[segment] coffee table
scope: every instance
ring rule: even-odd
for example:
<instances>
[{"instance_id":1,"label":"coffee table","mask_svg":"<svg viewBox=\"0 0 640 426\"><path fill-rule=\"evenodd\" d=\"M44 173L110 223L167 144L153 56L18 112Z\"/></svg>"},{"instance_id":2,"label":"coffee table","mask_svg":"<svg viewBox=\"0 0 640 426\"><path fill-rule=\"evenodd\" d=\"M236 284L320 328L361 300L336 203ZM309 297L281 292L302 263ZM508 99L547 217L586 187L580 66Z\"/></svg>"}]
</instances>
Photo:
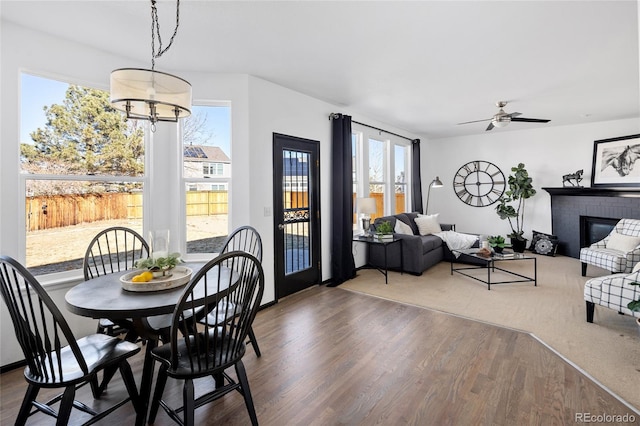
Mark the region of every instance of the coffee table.
<instances>
[{"instance_id":1,"label":"coffee table","mask_svg":"<svg viewBox=\"0 0 640 426\"><path fill-rule=\"evenodd\" d=\"M537 287L537 261L536 257L520 253L507 252L502 255L494 254L490 257L486 257L478 255L478 248L472 248L470 249L464 249L452 250L452 253L470 257L483 261L483 265L475 266L453 267L456 262L456 257L452 255L451 266L451 275L456 272L481 282L487 285L489 291L492 284L503 284L525 282L533 282ZM505 269L499 266L507 267L508 263L516 261L533 261L533 277L524 275ZM492 273L499 271L515 278L511 280L492 281ZM473 275L466 271L477 269L487 269L486 280L477 274Z\"/></svg>"}]
</instances>

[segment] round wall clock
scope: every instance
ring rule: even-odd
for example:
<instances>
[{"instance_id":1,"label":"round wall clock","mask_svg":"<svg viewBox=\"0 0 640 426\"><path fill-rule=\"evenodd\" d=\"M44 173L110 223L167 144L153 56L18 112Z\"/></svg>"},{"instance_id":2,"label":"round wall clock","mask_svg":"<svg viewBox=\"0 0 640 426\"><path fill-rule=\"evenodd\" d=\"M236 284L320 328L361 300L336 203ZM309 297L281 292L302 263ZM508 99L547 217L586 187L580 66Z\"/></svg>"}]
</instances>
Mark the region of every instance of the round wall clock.
<instances>
[{"instance_id":1,"label":"round wall clock","mask_svg":"<svg viewBox=\"0 0 640 426\"><path fill-rule=\"evenodd\" d=\"M497 201L503 195L506 185L505 177L501 170L494 164L486 161L477 160L465 164L456 172L453 183L454 190L459 199L470 206L479 207L489 206Z\"/></svg>"}]
</instances>

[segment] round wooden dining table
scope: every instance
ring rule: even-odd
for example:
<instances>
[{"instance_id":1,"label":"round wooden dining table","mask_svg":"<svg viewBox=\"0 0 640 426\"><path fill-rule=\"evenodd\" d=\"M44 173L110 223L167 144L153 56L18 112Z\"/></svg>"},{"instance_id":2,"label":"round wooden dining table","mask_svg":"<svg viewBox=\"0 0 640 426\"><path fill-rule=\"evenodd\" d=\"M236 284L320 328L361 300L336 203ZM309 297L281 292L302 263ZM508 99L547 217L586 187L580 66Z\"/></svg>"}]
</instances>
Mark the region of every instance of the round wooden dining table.
<instances>
[{"instance_id":1,"label":"round wooden dining table","mask_svg":"<svg viewBox=\"0 0 640 426\"><path fill-rule=\"evenodd\" d=\"M97 277L83 282L70 289L65 295L66 307L70 312L81 316L99 319L104 318L117 322L124 319L132 320L135 333L147 339L140 389L141 410L136 417L136 425L143 426L146 421L154 369L154 362L150 354L158 343L158 334L150 332L146 321L147 317L173 313L176 305L186 286L159 291L145 292L135 292L124 290L120 281L120 277L132 271L123 271ZM220 271L220 282L229 283L235 283L239 279L230 274L237 274L229 269L225 268ZM195 303L201 302L205 295L204 280L194 288L193 292ZM180 265L190 268L193 276L206 264L202 263L184 263ZM209 285L217 288L218 279L211 280ZM207 274L213 274L216 266ZM211 287L208 295L212 294ZM226 290L220 287L219 291Z\"/></svg>"}]
</instances>

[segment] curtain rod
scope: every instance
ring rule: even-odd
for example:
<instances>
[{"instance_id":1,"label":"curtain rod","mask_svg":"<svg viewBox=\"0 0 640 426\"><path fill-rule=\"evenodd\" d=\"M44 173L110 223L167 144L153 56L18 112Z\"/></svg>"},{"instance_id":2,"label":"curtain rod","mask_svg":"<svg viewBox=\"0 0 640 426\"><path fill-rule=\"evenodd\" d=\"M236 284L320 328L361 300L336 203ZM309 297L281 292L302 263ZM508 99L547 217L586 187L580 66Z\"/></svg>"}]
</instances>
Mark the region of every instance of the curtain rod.
<instances>
[{"instance_id":1,"label":"curtain rod","mask_svg":"<svg viewBox=\"0 0 640 426\"><path fill-rule=\"evenodd\" d=\"M402 138L406 140L412 141L417 140L402 135L379 128L363 123L353 120L352 119L352 123L358 124L369 128L395 136ZM342 116L342 114L338 113L331 113L329 116L329 121L333 118L338 118Z\"/></svg>"}]
</instances>

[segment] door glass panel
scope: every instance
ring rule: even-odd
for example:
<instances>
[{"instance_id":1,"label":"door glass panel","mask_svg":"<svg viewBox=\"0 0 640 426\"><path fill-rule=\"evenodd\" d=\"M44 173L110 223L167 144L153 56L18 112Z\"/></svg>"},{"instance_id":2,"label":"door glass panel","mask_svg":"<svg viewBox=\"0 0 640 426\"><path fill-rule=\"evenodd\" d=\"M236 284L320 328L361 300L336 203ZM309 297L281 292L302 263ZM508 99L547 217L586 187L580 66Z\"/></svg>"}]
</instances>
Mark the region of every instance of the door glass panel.
<instances>
[{"instance_id":1,"label":"door glass panel","mask_svg":"<svg viewBox=\"0 0 640 426\"><path fill-rule=\"evenodd\" d=\"M285 274L291 274L309 268L311 264L311 253L309 249L309 238L313 237L309 233L310 208L308 196L309 174L309 165L310 153L290 150L283 150L283 204L284 244Z\"/></svg>"}]
</instances>

